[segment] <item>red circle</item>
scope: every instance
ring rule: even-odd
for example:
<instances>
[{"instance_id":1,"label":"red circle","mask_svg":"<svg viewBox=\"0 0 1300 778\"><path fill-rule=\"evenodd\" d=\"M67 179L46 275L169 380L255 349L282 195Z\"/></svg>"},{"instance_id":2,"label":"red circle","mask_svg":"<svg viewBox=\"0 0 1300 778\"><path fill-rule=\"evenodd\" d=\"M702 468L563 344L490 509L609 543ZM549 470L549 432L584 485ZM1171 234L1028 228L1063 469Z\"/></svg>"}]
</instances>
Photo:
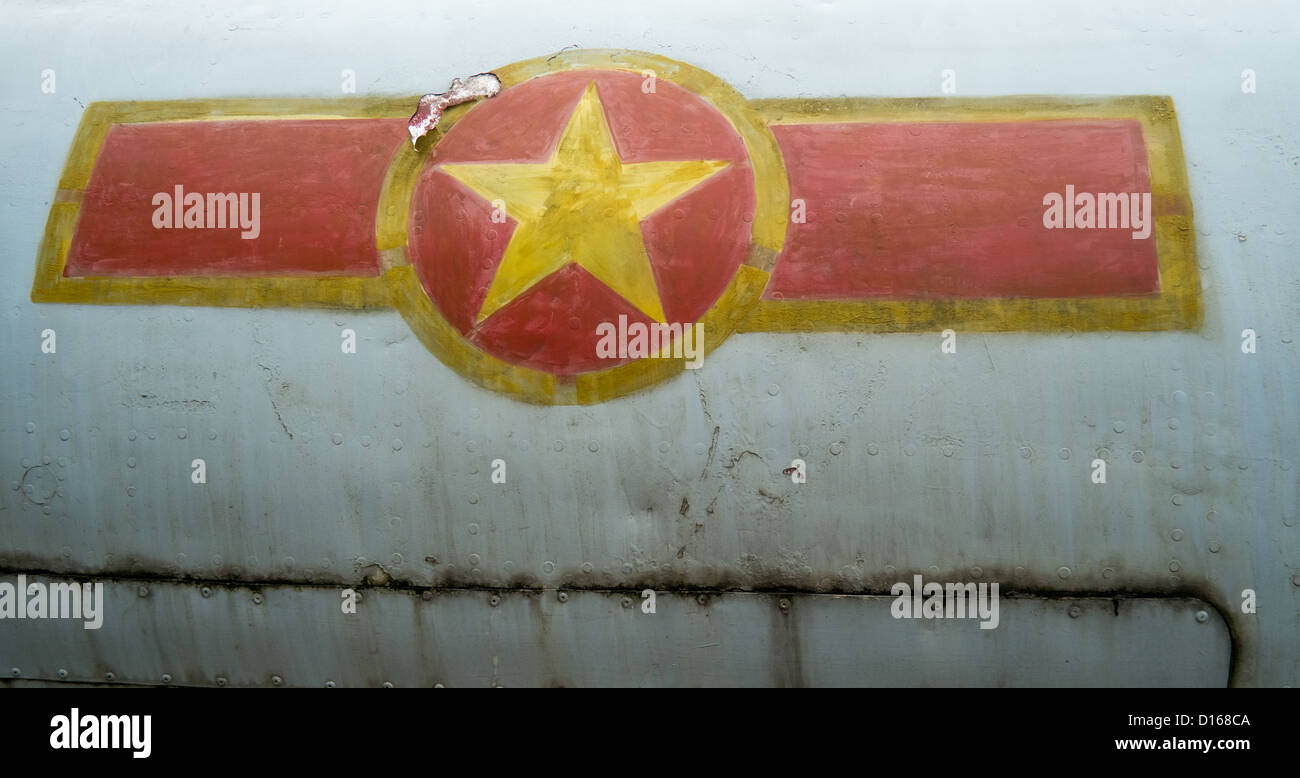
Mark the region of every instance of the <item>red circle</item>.
<instances>
[{"instance_id":1,"label":"red circle","mask_svg":"<svg viewBox=\"0 0 1300 778\"><path fill-rule=\"evenodd\" d=\"M547 163L586 86L594 82L617 152L624 163L682 160L727 160L731 165L641 221L641 230L667 322L697 322L722 293L749 250L751 223L743 218L755 208L753 172L743 141L731 123L704 99L660 78L651 82L639 74L612 70L580 70L532 78L476 105L440 139L420 175L413 196L408 232L410 257L424 290L452 327L483 350L507 362L563 376L609 368L621 362L596 356L596 325L627 315L629 322L650 323L648 317L577 264L570 264L546 277L478 324L476 317L517 223L493 223L493 203L438 168L443 163Z\"/></svg>"}]
</instances>

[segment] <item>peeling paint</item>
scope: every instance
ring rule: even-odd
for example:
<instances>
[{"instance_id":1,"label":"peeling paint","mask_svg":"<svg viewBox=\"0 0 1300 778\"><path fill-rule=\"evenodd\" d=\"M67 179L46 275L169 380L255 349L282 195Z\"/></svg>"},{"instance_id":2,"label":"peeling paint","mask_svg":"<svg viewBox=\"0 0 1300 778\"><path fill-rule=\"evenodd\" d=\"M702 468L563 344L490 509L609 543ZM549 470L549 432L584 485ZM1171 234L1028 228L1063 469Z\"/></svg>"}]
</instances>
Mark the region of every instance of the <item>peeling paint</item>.
<instances>
[{"instance_id":1,"label":"peeling paint","mask_svg":"<svg viewBox=\"0 0 1300 778\"><path fill-rule=\"evenodd\" d=\"M427 94L420 98L416 111L409 121L408 128L412 145L416 145L420 138L433 131L446 108L480 99L493 97L501 91L501 81L494 73L481 73L469 77L463 81L458 78L452 81L447 92Z\"/></svg>"}]
</instances>

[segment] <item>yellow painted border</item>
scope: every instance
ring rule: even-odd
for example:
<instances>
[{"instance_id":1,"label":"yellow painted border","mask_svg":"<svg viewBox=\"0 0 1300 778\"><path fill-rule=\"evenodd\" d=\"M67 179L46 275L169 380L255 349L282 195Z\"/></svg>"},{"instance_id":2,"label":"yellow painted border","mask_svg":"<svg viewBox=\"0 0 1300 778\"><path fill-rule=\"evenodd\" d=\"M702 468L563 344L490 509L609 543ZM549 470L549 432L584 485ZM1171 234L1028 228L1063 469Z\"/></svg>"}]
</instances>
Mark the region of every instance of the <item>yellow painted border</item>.
<instances>
[{"instance_id":1,"label":"yellow painted border","mask_svg":"<svg viewBox=\"0 0 1300 778\"><path fill-rule=\"evenodd\" d=\"M1168 97L1049 98L1033 96L985 98L746 100L729 86L702 70L653 54L614 50L577 50L523 62L495 71L506 87L549 73L585 68L649 71L708 100L735 125L747 149L755 172L756 204L750 253L722 295L704 317L706 354L734 331L920 331L953 328L990 331L1149 330L1197 329L1203 321L1192 207L1176 114ZM1021 121L1131 118L1140 121L1150 164L1161 293L1108 298L913 300L826 300L772 301L759 299L785 240L790 192L783 160L769 125L823 122ZM469 344L436 310L410 266L406 246L411 197L432 145L474 106L449 109L436 132L415 148L403 143L387 170L376 216L376 244L382 259L382 276L202 277L62 277L83 194L109 126L116 123L283 118L406 118L417 97L301 99L283 98L97 103L89 106L76 135L49 214L30 298L35 302L103 304L164 304L249 307L304 306L358 309L397 308L428 348L448 366L483 387L538 404L591 404L623 395L674 376L684 369L684 359L643 360L566 379L506 363Z\"/></svg>"},{"instance_id":2,"label":"yellow painted border","mask_svg":"<svg viewBox=\"0 0 1300 778\"><path fill-rule=\"evenodd\" d=\"M1141 125L1150 168L1160 289L1159 294L1092 298L990 298L931 300L761 300L738 326L738 331L838 331L915 332L949 328L979 331L1156 330L1197 329L1204 322L1192 207L1177 118L1171 97L1152 96L1067 98L1015 96L990 98L778 99L752 101L752 105L770 125L833 122L978 122L1136 118Z\"/></svg>"},{"instance_id":3,"label":"yellow painted border","mask_svg":"<svg viewBox=\"0 0 1300 778\"><path fill-rule=\"evenodd\" d=\"M410 201L424 163L438 139L478 104L454 107L443 116L432 139L399 153L392 162L380 201L377 234L380 250L394 253L393 266L408 266L407 271L393 277L392 301L426 346L457 372L480 385L529 402L544 404L594 404L653 385L685 370L685 359L646 359L569 378L506 363L466 342L431 303L410 266L406 245ZM751 109L748 101L728 85L705 71L653 54L616 50L575 50L511 65L493 71L501 80L503 89L549 74L581 69L618 70L637 73L653 72L656 78L671 82L706 100L730 121L740 135L753 168L756 197L750 247L746 259L713 306L703 315L705 353L718 347L758 301L785 238L789 199L788 180L778 145L765 120Z\"/></svg>"},{"instance_id":4,"label":"yellow painted border","mask_svg":"<svg viewBox=\"0 0 1300 778\"><path fill-rule=\"evenodd\" d=\"M283 119L407 118L417 97L401 98L282 99L278 98L137 102L98 102L90 105L80 123L54 199L39 252L31 297L33 302L100 304L159 304L240 307L307 306L352 309L389 308L388 286L383 276L364 277L336 275L168 277L63 277L63 273L79 215L81 199L108 130L114 124L161 122Z\"/></svg>"}]
</instances>

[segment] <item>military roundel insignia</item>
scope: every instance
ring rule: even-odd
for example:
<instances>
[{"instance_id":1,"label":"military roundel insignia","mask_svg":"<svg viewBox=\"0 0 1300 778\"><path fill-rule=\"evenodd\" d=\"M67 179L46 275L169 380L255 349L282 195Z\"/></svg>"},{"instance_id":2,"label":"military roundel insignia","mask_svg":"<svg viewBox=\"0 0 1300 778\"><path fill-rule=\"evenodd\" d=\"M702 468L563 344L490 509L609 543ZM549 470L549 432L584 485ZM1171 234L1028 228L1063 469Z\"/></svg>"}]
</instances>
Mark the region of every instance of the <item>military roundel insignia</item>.
<instances>
[{"instance_id":1,"label":"military roundel insignia","mask_svg":"<svg viewBox=\"0 0 1300 778\"><path fill-rule=\"evenodd\" d=\"M1173 104L1161 97L1066 100L1051 98L749 100L702 70L654 55L620 51L568 51L495 70L501 89L491 97L448 108L427 136L406 127L414 99L236 100L93 104L86 112L52 207L31 296L36 302L395 308L444 364L482 386L537 403L590 403L625 394L699 366L731 333L758 330L912 331L953 327L990 330L1171 329L1196 327L1202 321L1190 202Z\"/></svg>"}]
</instances>

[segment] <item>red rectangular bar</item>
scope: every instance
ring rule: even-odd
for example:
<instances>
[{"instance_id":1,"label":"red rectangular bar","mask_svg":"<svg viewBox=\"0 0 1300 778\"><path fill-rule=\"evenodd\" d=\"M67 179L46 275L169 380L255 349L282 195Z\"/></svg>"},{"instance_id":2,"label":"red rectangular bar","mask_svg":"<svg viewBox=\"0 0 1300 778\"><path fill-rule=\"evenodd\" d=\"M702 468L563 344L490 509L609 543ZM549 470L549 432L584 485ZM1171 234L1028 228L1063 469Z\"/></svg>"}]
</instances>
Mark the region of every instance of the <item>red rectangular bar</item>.
<instances>
[{"instance_id":1,"label":"red rectangular bar","mask_svg":"<svg viewBox=\"0 0 1300 778\"><path fill-rule=\"evenodd\" d=\"M911 299L1116 296L1159 292L1159 277L1154 230L1147 239L1134 239L1130 229L1045 229L1043 196L1072 184L1076 193L1150 193L1150 175L1140 122L1133 120L1051 120L1047 121L943 123L828 123L772 126L788 170L792 198L805 200L807 223L792 223L765 297L769 299Z\"/></svg>"},{"instance_id":2,"label":"red rectangular bar","mask_svg":"<svg viewBox=\"0 0 1300 778\"><path fill-rule=\"evenodd\" d=\"M323 275L376 276L381 270L375 243L376 210L386 171L395 151L408 142L404 118L386 119L299 119L188 121L113 125L107 133L82 199L78 222L65 267L64 276L254 276ZM174 196L176 187L203 196L207 216L207 194L248 193L247 215L252 215L252 193L258 193L258 235L245 240L240 228L201 227L155 227L156 195Z\"/></svg>"}]
</instances>

